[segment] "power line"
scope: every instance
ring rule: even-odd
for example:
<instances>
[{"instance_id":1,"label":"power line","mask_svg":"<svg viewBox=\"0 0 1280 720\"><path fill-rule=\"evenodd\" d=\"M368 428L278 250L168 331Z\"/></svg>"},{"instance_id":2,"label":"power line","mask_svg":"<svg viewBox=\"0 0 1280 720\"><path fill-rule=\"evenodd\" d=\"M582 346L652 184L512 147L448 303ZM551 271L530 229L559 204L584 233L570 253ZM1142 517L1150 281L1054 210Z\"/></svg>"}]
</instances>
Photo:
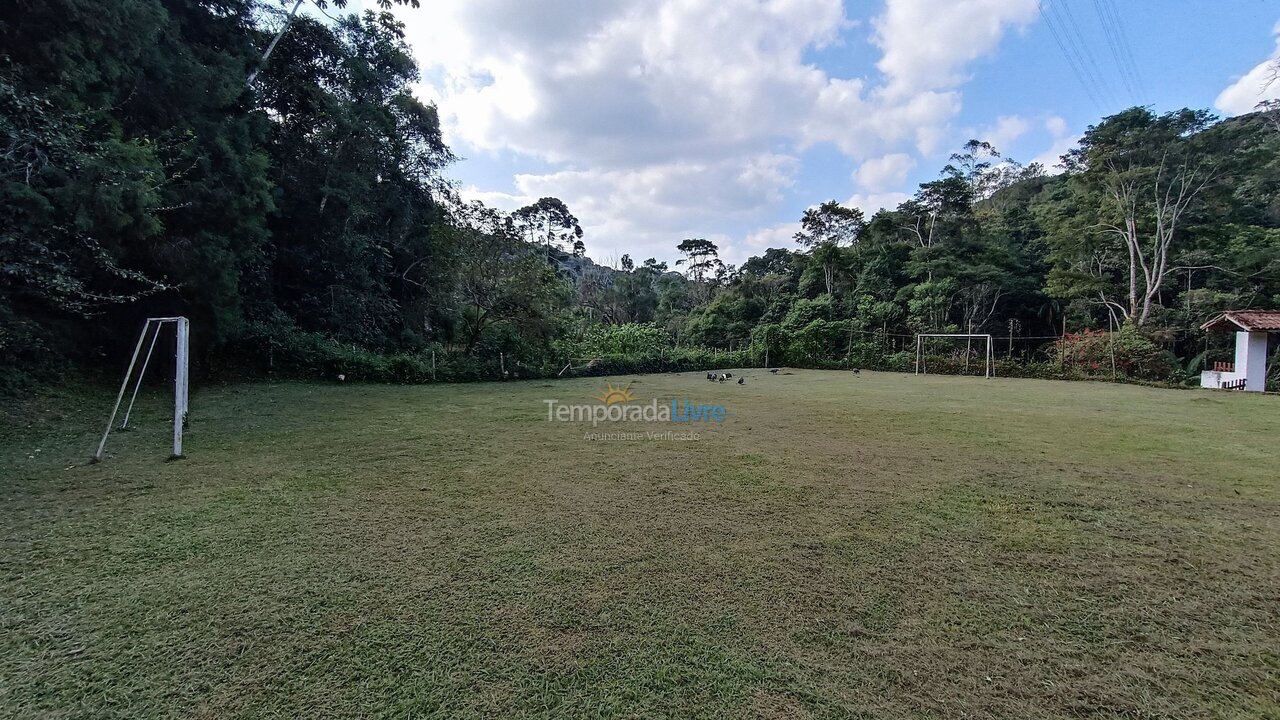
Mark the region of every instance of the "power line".
<instances>
[{"instance_id":1,"label":"power line","mask_svg":"<svg viewBox=\"0 0 1280 720\"><path fill-rule=\"evenodd\" d=\"M1095 106L1100 110L1104 110L1105 106L1100 100L1099 96L1091 79L1084 71L1076 56L1066 43L1062 34L1059 30L1052 14L1048 12L1044 0L1040 0L1039 5L1041 14L1055 41L1075 76Z\"/></svg>"},{"instance_id":2,"label":"power line","mask_svg":"<svg viewBox=\"0 0 1280 720\"><path fill-rule=\"evenodd\" d=\"M1112 57L1115 62L1115 68L1127 90L1131 99L1136 99L1138 93L1134 79L1125 60L1120 44L1121 39L1107 12L1099 0L1092 0L1094 8L1096 12Z\"/></svg>"},{"instance_id":3,"label":"power line","mask_svg":"<svg viewBox=\"0 0 1280 720\"><path fill-rule=\"evenodd\" d=\"M1119 45L1130 73L1139 92L1140 97L1145 98L1146 92L1141 72L1132 52L1132 45L1128 39L1128 34L1122 17L1119 12L1114 0L1102 0L1102 7L1108 11L1112 26L1116 30Z\"/></svg>"},{"instance_id":4,"label":"power line","mask_svg":"<svg viewBox=\"0 0 1280 720\"><path fill-rule=\"evenodd\" d=\"M1042 1L1041 5L1045 12L1044 17L1060 47L1071 63L1077 70L1078 76L1090 91L1100 111L1105 111L1113 102L1108 89L1097 75L1091 71L1090 65L1076 39L1067 26L1065 20L1058 10L1054 0Z\"/></svg>"},{"instance_id":5,"label":"power line","mask_svg":"<svg viewBox=\"0 0 1280 720\"><path fill-rule=\"evenodd\" d=\"M1052 11L1060 11L1059 22L1065 29L1068 42L1074 46L1084 61L1087 71L1091 73L1108 101L1114 105L1117 101L1106 76L1095 59L1093 50L1076 20L1068 0L1061 0L1061 4L1052 1L1049 6Z\"/></svg>"},{"instance_id":6,"label":"power line","mask_svg":"<svg viewBox=\"0 0 1280 720\"><path fill-rule=\"evenodd\" d=\"M1091 0L1116 68L1132 98L1137 95L1136 84L1127 64L1121 46L1123 39L1109 12L1109 9L1102 4L1101 0Z\"/></svg>"},{"instance_id":7,"label":"power line","mask_svg":"<svg viewBox=\"0 0 1280 720\"><path fill-rule=\"evenodd\" d=\"M1101 104L1091 86L1087 81L1072 55L1068 50L1052 19L1045 10L1044 1L1040 0L1039 5L1042 16L1053 37L1056 44L1066 60L1073 74L1089 96L1094 105L1100 108Z\"/></svg>"}]
</instances>

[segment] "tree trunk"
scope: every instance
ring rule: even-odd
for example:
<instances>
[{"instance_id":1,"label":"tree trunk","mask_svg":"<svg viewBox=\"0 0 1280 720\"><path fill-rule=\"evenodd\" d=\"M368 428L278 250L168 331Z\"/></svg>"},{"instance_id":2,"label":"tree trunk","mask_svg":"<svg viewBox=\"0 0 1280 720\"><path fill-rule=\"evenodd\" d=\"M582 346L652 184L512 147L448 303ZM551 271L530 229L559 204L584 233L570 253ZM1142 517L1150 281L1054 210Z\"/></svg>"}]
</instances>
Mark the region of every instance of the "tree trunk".
<instances>
[{"instance_id":1,"label":"tree trunk","mask_svg":"<svg viewBox=\"0 0 1280 720\"><path fill-rule=\"evenodd\" d=\"M265 66L278 43L290 25L293 18L302 4L304 0L296 0L295 4L288 14L283 25L273 38L257 65L247 78L246 84L251 88L261 71Z\"/></svg>"},{"instance_id":2,"label":"tree trunk","mask_svg":"<svg viewBox=\"0 0 1280 720\"><path fill-rule=\"evenodd\" d=\"M1129 306L1129 316L1132 317L1137 314L1137 289L1138 255L1139 251L1136 224L1136 220L1131 216L1126 218L1126 243L1129 255L1129 286L1128 290Z\"/></svg>"}]
</instances>

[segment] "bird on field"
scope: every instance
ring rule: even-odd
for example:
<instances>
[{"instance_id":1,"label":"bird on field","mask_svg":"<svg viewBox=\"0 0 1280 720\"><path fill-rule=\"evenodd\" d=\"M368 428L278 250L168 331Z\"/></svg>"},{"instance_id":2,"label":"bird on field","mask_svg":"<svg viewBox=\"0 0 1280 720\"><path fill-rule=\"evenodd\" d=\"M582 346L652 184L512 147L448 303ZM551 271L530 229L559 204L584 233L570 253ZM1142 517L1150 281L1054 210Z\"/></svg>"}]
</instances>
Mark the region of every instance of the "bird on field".
<instances>
[{"instance_id":1,"label":"bird on field","mask_svg":"<svg viewBox=\"0 0 1280 720\"><path fill-rule=\"evenodd\" d=\"M715 381L716 377L715 373L709 372L706 374L707 380L711 381Z\"/></svg>"},{"instance_id":2,"label":"bird on field","mask_svg":"<svg viewBox=\"0 0 1280 720\"><path fill-rule=\"evenodd\" d=\"M852 370L853 374L858 375L860 374L860 372L859 368L853 368Z\"/></svg>"},{"instance_id":3,"label":"bird on field","mask_svg":"<svg viewBox=\"0 0 1280 720\"><path fill-rule=\"evenodd\" d=\"M773 374L777 374L779 372L779 368L773 368L768 371Z\"/></svg>"},{"instance_id":4,"label":"bird on field","mask_svg":"<svg viewBox=\"0 0 1280 720\"><path fill-rule=\"evenodd\" d=\"M729 372L724 373L724 375L726 379L734 377L733 376L733 374Z\"/></svg>"},{"instance_id":5,"label":"bird on field","mask_svg":"<svg viewBox=\"0 0 1280 720\"><path fill-rule=\"evenodd\" d=\"M721 374L718 379L719 382L722 383L727 379L725 375Z\"/></svg>"},{"instance_id":6,"label":"bird on field","mask_svg":"<svg viewBox=\"0 0 1280 720\"><path fill-rule=\"evenodd\" d=\"M739 377L737 381L737 384L742 385L746 384L745 383L745 378L741 377Z\"/></svg>"}]
</instances>

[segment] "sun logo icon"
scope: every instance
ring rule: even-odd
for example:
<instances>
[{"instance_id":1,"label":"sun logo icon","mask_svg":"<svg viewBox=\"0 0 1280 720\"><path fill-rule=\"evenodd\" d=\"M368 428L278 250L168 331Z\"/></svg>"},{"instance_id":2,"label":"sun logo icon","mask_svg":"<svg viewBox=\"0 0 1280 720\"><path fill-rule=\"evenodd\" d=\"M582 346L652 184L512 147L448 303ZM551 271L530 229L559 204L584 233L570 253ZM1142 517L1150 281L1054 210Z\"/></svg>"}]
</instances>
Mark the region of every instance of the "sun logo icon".
<instances>
[{"instance_id":1,"label":"sun logo icon","mask_svg":"<svg viewBox=\"0 0 1280 720\"><path fill-rule=\"evenodd\" d=\"M630 383L622 387L615 387L609 382L604 390L593 396L596 399L607 406L636 400L637 396L630 390Z\"/></svg>"}]
</instances>

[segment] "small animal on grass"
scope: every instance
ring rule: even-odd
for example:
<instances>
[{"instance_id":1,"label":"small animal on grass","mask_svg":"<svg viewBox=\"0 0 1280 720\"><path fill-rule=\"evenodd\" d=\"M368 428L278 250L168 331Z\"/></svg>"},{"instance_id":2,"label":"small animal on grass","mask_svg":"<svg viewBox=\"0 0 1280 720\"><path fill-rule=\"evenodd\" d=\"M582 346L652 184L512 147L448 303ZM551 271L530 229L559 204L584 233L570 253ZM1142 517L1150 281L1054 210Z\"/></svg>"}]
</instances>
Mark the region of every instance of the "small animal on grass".
<instances>
[{"instance_id":1,"label":"small animal on grass","mask_svg":"<svg viewBox=\"0 0 1280 720\"><path fill-rule=\"evenodd\" d=\"M716 374L712 372L707 372L706 376L709 381L715 381L717 378Z\"/></svg>"},{"instance_id":2,"label":"small animal on grass","mask_svg":"<svg viewBox=\"0 0 1280 720\"><path fill-rule=\"evenodd\" d=\"M779 368L773 368L768 371L773 374L777 374L779 372Z\"/></svg>"},{"instance_id":3,"label":"small animal on grass","mask_svg":"<svg viewBox=\"0 0 1280 720\"><path fill-rule=\"evenodd\" d=\"M737 384L742 385L746 384L745 383L745 378L743 377L739 377L737 381Z\"/></svg>"},{"instance_id":4,"label":"small animal on grass","mask_svg":"<svg viewBox=\"0 0 1280 720\"><path fill-rule=\"evenodd\" d=\"M734 377L733 376L733 374L728 372L724 373L724 375L726 379Z\"/></svg>"},{"instance_id":5,"label":"small animal on grass","mask_svg":"<svg viewBox=\"0 0 1280 720\"><path fill-rule=\"evenodd\" d=\"M858 375L860 374L860 372L859 368L853 368L852 371L853 374Z\"/></svg>"},{"instance_id":6,"label":"small animal on grass","mask_svg":"<svg viewBox=\"0 0 1280 720\"><path fill-rule=\"evenodd\" d=\"M720 374L722 375L719 375L718 380L722 384L727 378L728 377L724 374Z\"/></svg>"}]
</instances>

